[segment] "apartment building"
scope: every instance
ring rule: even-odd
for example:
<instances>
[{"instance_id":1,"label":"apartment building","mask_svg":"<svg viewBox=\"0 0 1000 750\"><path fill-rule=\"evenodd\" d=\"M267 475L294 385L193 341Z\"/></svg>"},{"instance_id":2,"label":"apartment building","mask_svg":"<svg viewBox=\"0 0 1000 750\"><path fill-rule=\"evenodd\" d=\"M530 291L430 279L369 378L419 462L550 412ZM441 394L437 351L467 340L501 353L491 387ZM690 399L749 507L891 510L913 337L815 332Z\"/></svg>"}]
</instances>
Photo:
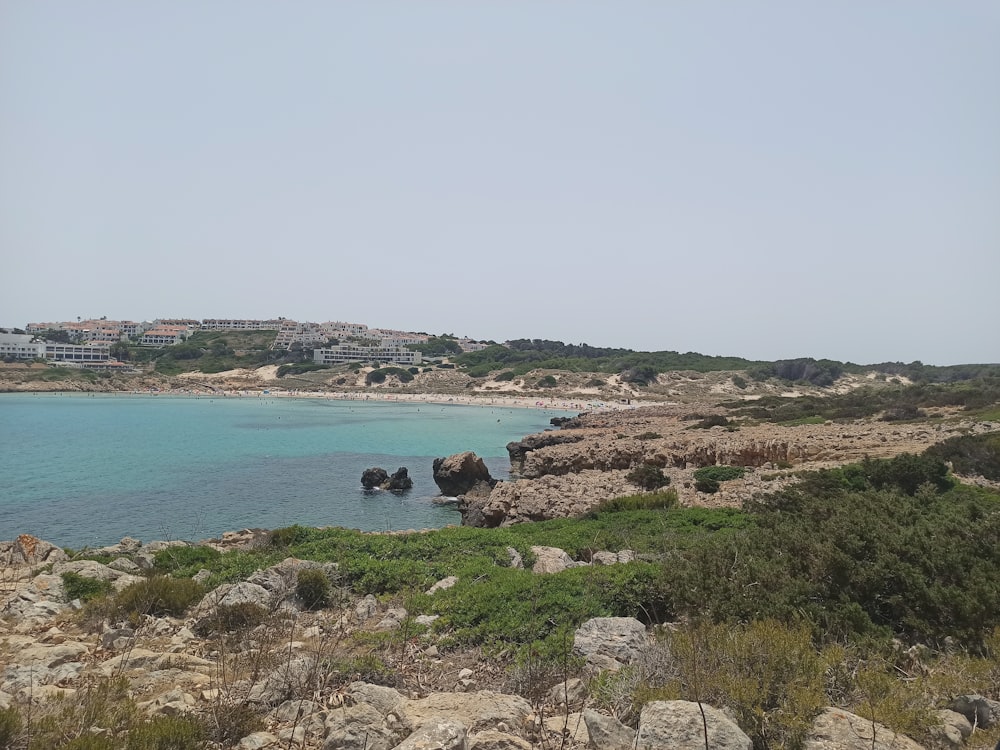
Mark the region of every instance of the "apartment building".
<instances>
[{"instance_id":1,"label":"apartment building","mask_svg":"<svg viewBox=\"0 0 1000 750\"><path fill-rule=\"evenodd\" d=\"M110 358L110 346L100 344L80 345L44 342L44 357L49 360L60 362L88 363L97 362L107 362Z\"/></svg>"},{"instance_id":2,"label":"apartment building","mask_svg":"<svg viewBox=\"0 0 1000 750\"><path fill-rule=\"evenodd\" d=\"M204 330L279 330L285 321L283 318L278 319L262 320L240 319L203 319L199 327Z\"/></svg>"},{"instance_id":3,"label":"apartment building","mask_svg":"<svg viewBox=\"0 0 1000 750\"><path fill-rule=\"evenodd\" d=\"M187 338L190 332L188 326L174 325L160 325L144 332L140 342L141 346L159 347L170 346L179 343Z\"/></svg>"},{"instance_id":4,"label":"apartment building","mask_svg":"<svg viewBox=\"0 0 1000 750\"><path fill-rule=\"evenodd\" d=\"M335 346L314 350L314 362L327 365L351 363L355 362L404 365L413 365L420 364L422 360L420 352L411 350L400 346L363 346L352 343L346 343Z\"/></svg>"},{"instance_id":5,"label":"apartment building","mask_svg":"<svg viewBox=\"0 0 1000 750\"><path fill-rule=\"evenodd\" d=\"M45 342L36 341L34 335L24 334L0 333L0 359L11 359L27 360L45 357Z\"/></svg>"}]
</instances>

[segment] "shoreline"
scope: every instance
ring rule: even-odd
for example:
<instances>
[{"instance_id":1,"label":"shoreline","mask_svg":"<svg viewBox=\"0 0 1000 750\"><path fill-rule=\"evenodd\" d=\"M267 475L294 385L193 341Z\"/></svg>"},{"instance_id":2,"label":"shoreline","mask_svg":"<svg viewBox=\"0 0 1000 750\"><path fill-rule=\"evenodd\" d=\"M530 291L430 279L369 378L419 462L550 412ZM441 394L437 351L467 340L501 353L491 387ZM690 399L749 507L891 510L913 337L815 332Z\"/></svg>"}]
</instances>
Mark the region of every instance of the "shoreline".
<instances>
[{"instance_id":1,"label":"shoreline","mask_svg":"<svg viewBox=\"0 0 1000 750\"><path fill-rule=\"evenodd\" d=\"M61 395L94 397L105 396L188 398L275 398L288 399L349 401L367 403L405 403L554 410L580 413L584 411L598 412L629 411L648 406L661 405L665 402L613 403L599 400L591 401L561 398L536 398L525 396L496 396L474 395L453 396L437 393L372 393L348 391L307 391L280 389L235 389L208 391L197 389L171 388L167 389L147 389L94 391L53 389L49 390L13 390L0 393L0 397L10 394Z\"/></svg>"}]
</instances>

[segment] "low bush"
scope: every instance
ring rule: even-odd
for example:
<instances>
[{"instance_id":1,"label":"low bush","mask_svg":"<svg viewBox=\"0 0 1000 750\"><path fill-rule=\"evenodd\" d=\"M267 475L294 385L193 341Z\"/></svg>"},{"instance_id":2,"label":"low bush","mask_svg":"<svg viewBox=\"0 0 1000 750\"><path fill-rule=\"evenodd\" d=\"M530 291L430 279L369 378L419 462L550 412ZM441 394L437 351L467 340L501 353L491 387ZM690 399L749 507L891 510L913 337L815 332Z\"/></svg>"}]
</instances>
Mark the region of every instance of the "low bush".
<instances>
[{"instance_id":1,"label":"low bush","mask_svg":"<svg viewBox=\"0 0 1000 750\"><path fill-rule=\"evenodd\" d=\"M299 570L297 577L296 594L306 608L312 610L322 609L329 603L330 595L330 582L324 571L316 568Z\"/></svg>"},{"instance_id":2,"label":"low bush","mask_svg":"<svg viewBox=\"0 0 1000 750\"><path fill-rule=\"evenodd\" d=\"M119 617L136 620L143 615L180 617L192 605L202 598L205 592L203 587L191 579L175 579L161 574L129 585L113 597L113 613Z\"/></svg>"},{"instance_id":3,"label":"low bush","mask_svg":"<svg viewBox=\"0 0 1000 750\"><path fill-rule=\"evenodd\" d=\"M550 388L558 386L558 382L554 376L550 375L546 375L541 378L535 383L535 387L540 388Z\"/></svg>"},{"instance_id":4,"label":"low bush","mask_svg":"<svg viewBox=\"0 0 1000 750\"><path fill-rule=\"evenodd\" d=\"M724 465L714 465L700 468L695 471L693 475L696 480L713 480L717 482L727 481L740 478L744 475L746 471L743 467L739 467Z\"/></svg>"},{"instance_id":5,"label":"low bush","mask_svg":"<svg viewBox=\"0 0 1000 750\"><path fill-rule=\"evenodd\" d=\"M169 547L155 553L153 566L155 571L163 573L169 573L179 577L190 577L203 568L209 568L218 560L221 554L218 550L211 547L199 545Z\"/></svg>"},{"instance_id":6,"label":"low bush","mask_svg":"<svg viewBox=\"0 0 1000 750\"><path fill-rule=\"evenodd\" d=\"M636 439L642 441L662 438L662 435L658 433L652 431L648 431L640 434L636 436Z\"/></svg>"},{"instance_id":7,"label":"low bush","mask_svg":"<svg viewBox=\"0 0 1000 750\"><path fill-rule=\"evenodd\" d=\"M263 623L267 618L269 614L268 610L261 605L251 602L242 602L235 604L218 606L210 617L204 618L197 623L194 629L196 634L202 637L223 633L241 633L252 629Z\"/></svg>"},{"instance_id":8,"label":"low bush","mask_svg":"<svg viewBox=\"0 0 1000 750\"><path fill-rule=\"evenodd\" d=\"M497 382L506 382L511 381L515 378L515 374L513 370L506 370L496 374L492 379Z\"/></svg>"},{"instance_id":9,"label":"low bush","mask_svg":"<svg viewBox=\"0 0 1000 750\"><path fill-rule=\"evenodd\" d=\"M67 598L70 601L78 599L82 602L86 602L112 592L112 585L110 581L86 577L70 571L61 574Z\"/></svg>"},{"instance_id":10,"label":"low bush","mask_svg":"<svg viewBox=\"0 0 1000 750\"><path fill-rule=\"evenodd\" d=\"M719 491L720 487L720 483L716 480L708 478L695 479L694 486L697 491L708 494L713 494Z\"/></svg>"},{"instance_id":11,"label":"low bush","mask_svg":"<svg viewBox=\"0 0 1000 750\"><path fill-rule=\"evenodd\" d=\"M13 747L15 738L18 736L22 725L22 721L19 713L14 707L8 707L10 708L0 709L0 747Z\"/></svg>"},{"instance_id":12,"label":"low bush","mask_svg":"<svg viewBox=\"0 0 1000 750\"><path fill-rule=\"evenodd\" d=\"M722 415L711 415L703 417L695 417L699 420L688 429L707 429L718 426L730 428L735 428L734 423Z\"/></svg>"},{"instance_id":13,"label":"low bush","mask_svg":"<svg viewBox=\"0 0 1000 750\"><path fill-rule=\"evenodd\" d=\"M207 746L208 733L204 724L196 718L187 716L156 716L132 728L129 732L124 750L197 750Z\"/></svg>"},{"instance_id":14,"label":"low bush","mask_svg":"<svg viewBox=\"0 0 1000 750\"><path fill-rule=\"evenodd\" d=\"M664 510L675 507L678 499L677 492L673 489L664 491L645 493L614 498L601 502L591 514L591 517L601 513L614 513L641 510ZM668 484L670 478L666 478Z\"/></svg>"},{"instance_id":15,"label":"low bush","mask_svg":"<svg viewBox=\"0 0 1000 750\"><path fill-rule=\"evenodd\" d=\"M631 470L625 477L628 481L648 491L656 490L669 484L671 480L670 477L665 475L660 467L647 463L643 463Z\"/></svg>"},{"instance_id":16,"label":"low bush","mask_svg":"<svg viewBox=\"0 0 1000 750\"><path fill-rule=\"evenodd\" d=\"M289 526L273 530L270 535L270 543L272 547L286 548L297 544L301 544L308 540L310 533L308 528L298 525Z\"/></svg>"},{"instance_id":17,"label":"low bush","mask_svg":"<svg viewBox=\"0 0 1000 750\"><path fill-rule=\"evenodd\" d=\"M970 435L954 437L932 446L924 452L924 456L942 461L951 462L954 471L959 474L968 475L979 475L993 481L1000 481L1000 432L992 432L979 435Z\"/></svg>"}]
</instances>

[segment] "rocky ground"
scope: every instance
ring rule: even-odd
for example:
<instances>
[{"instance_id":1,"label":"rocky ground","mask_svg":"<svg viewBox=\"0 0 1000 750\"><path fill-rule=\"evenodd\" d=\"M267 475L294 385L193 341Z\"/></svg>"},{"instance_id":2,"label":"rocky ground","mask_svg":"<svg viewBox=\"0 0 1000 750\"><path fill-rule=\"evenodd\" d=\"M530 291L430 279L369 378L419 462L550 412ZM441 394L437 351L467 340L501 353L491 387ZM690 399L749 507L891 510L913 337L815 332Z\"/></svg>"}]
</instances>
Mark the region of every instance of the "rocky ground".
<instances>
[{"instance_id":1,"label":"rocky ground","mask_svg":"<svg viewBox=\"0 0 1000 750\"><path fill-rule=\"evenodd\" d=\"M142 614L116 618L68 600L62 575L68 573L110 582L119 591L140 580L163 543L142 544L128 539L101 551L111 562L71 561L63 551L31 536L0 544L4 590L0 618L0 710L12 706L39 722L46 712L59 711L65 735L108 733L65 707L91 702L94 685L106 690L123 683L143 716L200 716L227 734L217 747L260 748L515 750L531 748L647 748L699 748L708 747L752 750L751 741L726 711L685 701L649 701L627 725L611 709L595 707L588 685L599 673L666 659L643 623L630 618L598 618L585 622L575 633L572 652L586 664L582 675L566 679L550 672L535 674L500 667L502 660L473 651L451 650L420 628L428 619L371 596L347 598L334 607L309 612L296 593L296 574L322 565L292 558L210 591L178 616ZM880 725L831 706L816 716L804 746L808 750L918 750L920 746ZM1000 703L969 695L939 714L934 747L960 748L972 732L1000 721ZM217 628L221 615L250 605L268 613L264 620L250 627ZM559 549L536 548L535 573L546 576L574 564ZM255 535L247 531L215 542L225 549L254 542ZM606 553L605 564L627 563L628 555Z\"/></svg>"}]
</instances>

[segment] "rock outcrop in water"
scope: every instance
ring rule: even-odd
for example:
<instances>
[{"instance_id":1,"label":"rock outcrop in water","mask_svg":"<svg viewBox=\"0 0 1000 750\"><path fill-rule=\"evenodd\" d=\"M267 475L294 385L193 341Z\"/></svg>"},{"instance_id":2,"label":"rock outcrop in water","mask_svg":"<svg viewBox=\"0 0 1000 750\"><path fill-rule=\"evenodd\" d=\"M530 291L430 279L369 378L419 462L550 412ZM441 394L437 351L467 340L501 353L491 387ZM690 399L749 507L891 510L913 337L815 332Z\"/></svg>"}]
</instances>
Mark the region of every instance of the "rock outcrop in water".
<instances>
[{"instance_id":1,"label":"rock outcrop in water","mask_svg":"<svg viewBox=\"0 0 1000 750\"><path fill-rule=\"evenodd\" d=\"M401 467L391 475L385 470L380 467L374 467L365 470L362 475L361 484L366 489L379 489L391 491L404 491L412 488L413 484L412 480L408 475L408 468Z\"/></svg>"},{"instance_id":2,"label":"rock outcrop in water","mask_svg":"<svg viewBox=\"0 0 1000 750\"><path fill-rule=\"evenodd\" d=\"M473 492L481 493L485 490L486 494L497 484L497 480L492 478L483 460L473 452L467 451L446 457L433 459L433 478L443 495L455 497Z\"/></svg>"}]
</instances>

